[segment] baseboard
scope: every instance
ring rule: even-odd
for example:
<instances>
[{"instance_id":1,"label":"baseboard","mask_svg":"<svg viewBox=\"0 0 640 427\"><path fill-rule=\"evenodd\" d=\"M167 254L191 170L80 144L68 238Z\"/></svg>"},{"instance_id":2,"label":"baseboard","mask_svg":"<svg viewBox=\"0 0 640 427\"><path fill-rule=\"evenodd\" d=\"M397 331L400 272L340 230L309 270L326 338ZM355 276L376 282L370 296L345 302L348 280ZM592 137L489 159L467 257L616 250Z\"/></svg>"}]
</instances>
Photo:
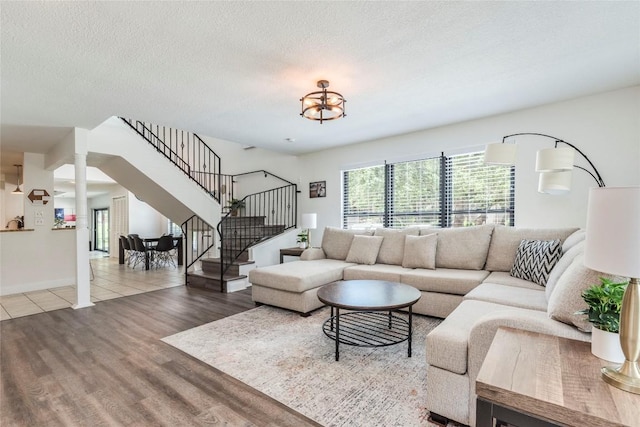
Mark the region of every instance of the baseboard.
<instances>
[{"instance_id":1,"label":"baseboard","mask_svg":"<svg viewBox=\"0 0 640 427\"><path fill-rule=\"evenodd\" d=\"M76 285L76 277L70 277L68 278L59 279L48 281L16 284L10 285L4 285L0 286L0 296L3 296L21 293L43 290L60 287Z\"/></svg>"}]
</instances>

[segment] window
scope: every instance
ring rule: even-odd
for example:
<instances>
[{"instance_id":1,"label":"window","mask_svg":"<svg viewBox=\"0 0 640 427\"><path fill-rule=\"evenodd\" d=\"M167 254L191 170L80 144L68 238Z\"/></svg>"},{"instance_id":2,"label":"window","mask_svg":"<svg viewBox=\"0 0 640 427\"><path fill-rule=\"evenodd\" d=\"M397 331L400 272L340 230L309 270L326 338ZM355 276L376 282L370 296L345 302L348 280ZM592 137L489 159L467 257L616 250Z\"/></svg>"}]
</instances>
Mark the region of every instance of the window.
<instances>
[{"instance_id":1,"label":"window","mask_svg":"<svg viewBox=\"0 0 640 427\"><path fill-rule=\"evenodd\" d=\"M174 223L170 220L168 220L167 234L170 234L174 236L182 236L182 230L180 225Z\"/></svg>"},{"instance_id":2,"label":"window","mask_svg":"<svg viewBox=\"0 0 640 427\"><path fill-rule=\"evenodd\" d=\"M371 225L376 225L380 226L384 223L385 208L385 166L376 166L346 171L343 174L343 224L344 228L358 228L361 226L368 227Z\"/></svg>"},{"instance_id":3,"label":"window","mask_svg":"<svg viewBox=\"0 0 640 427\"><path fill-rule=\"evenodd\" d=\"M446 227L457 227L484 224L488 223L514 225L514 193L515 173L514 168L484 165L482 152L445 156L343 171L343 228L364 228L374 226L400 228L412 225L428 225Z\"/></svg>"}]
</instances>

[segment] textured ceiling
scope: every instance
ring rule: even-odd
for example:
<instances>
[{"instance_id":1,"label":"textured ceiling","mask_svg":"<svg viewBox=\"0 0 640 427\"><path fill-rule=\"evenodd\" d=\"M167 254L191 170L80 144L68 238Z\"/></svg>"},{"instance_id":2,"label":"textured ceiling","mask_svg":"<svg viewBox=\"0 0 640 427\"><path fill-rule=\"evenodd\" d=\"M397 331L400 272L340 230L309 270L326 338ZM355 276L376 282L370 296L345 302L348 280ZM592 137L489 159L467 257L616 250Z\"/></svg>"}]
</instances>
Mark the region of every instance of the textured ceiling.
<instances>
[{"instance_id":1,"label":"textured ceiling","mask_svg":"<svg viewBox=\"0 0 640 427\"><path fill-rule=\"evenodd\" d=\"M300 153L433 127L633 85L640 84L640 2L167 2L1 2L1 99L2 145L13 148L28 139L46 144L45 137L29 134L31 126L61 128L77 126L91 129L112 115L126 116L188 130L204 135L291 153ZM347 118L321 124L300 118L299 97L316 89L316 80L329 79L332 89L345 95Z\"/></svg>"}]
</instances>

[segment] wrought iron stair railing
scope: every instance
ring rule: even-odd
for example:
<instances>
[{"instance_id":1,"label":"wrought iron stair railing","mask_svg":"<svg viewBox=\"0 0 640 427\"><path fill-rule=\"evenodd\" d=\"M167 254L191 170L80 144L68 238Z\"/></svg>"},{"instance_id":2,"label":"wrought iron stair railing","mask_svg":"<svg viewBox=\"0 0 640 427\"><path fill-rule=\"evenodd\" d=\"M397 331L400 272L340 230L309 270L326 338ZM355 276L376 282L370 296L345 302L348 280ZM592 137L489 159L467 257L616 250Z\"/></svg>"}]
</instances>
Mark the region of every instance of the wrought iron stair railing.
<instances>
[{"instance_id":1,"label":"wrought iron stair railing","mask_svg":"<svg viewBox=\"0 0 640 427\"><path fill-rule=\"evenodd\" d=\"M184 172L187 176L208 193L220 204L223 187L221 171L221 159L197 134L140 121L119 117L123 121L154 147L156 150Z\"/></svg>"},{"instance_id":2,"label":"wrought iron stair railing","mask_svg":"<svg viewBox=\"0 0 640 427\"><path fill-rule=\"evenodd\" d=\"M212 249L215 245L215 228L196 215L193 215L182 224L182 230L184 237L184 242L185 248L184 253L185 258L184 262L185 266L185 286L187 281L189 268Z\"/></svg>"},{"instance_id":3,"label":"wrought iron stair railing","mask_svg":"<svg viewBox=\"0 0 640 427\"><path fill-rule=\"evenodd\" d=\"M298 192L297 185L278 176L263 170L237 174L233 178L243 176L260 173L282 180L286 185L248 195L236 203L236 210L230 207L217 226L217 231L220 244L220 277L221 287L224 280L224 276L234 262L242 257L246 257L249 248L271 237L297 226L297 198Z\"/></svg>"}]
</instances>

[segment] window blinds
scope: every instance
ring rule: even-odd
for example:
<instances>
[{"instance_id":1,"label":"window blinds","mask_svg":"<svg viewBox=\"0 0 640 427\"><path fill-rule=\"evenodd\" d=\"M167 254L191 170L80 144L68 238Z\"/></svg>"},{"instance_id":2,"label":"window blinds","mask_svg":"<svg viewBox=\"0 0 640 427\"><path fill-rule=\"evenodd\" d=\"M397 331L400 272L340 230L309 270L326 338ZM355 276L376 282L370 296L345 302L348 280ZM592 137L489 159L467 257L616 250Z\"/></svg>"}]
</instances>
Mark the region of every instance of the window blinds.
<instances>
[{"instance_id":1,"label":"window blinds","mask_svg":"<svg viewBox=\"0 0 640 427\"><path fill-rule=\"evenodd\" d=\"M383 165L343 171L343 228L360 228L381 226L399 228L415 225L428 225L446 227L455 227L477 225L488 223L513 226L514 222L515 169L483 164L483 153L477 152Z\"/></svg>"}]
</instances>

